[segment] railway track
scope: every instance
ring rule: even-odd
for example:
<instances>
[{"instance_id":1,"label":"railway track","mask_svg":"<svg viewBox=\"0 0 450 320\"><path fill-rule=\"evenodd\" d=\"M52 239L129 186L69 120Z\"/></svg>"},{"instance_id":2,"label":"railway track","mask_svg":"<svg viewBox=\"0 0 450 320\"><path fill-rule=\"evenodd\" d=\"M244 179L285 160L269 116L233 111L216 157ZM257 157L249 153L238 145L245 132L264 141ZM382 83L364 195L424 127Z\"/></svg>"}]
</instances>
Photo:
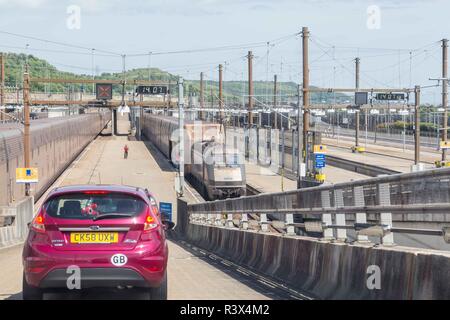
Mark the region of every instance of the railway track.
<instances>
[{"instance_id":1,"label":"railway track","mask_svg":"<svg viewBox=\"0 0 450 320\"><path fill-rule=\"evenodd\" d=\"M335 167L354 172L372 177L375 177L381 175L389 175L401 173L401 172L394 170L388 169L383 167L372 165L350 160L337 157L329 155L327 155L327 161L329 165Z\"/></svg>"},{"instance_id":2,"label":"railway track","mask_svg":"<svg viewBox=\"0 0 450 320\"><path fill-rule=\"evenodd\" d=\"M256 195L262 193L260 190L255 187L250 185L251 184L246 184L246 186L247 196L252 195Z\"/></svg>"},{"instance_id":3,"label":"railway track","mask_svg":"<svg viewBox=\"0 0 450 320\"><path fill-rule=\"evenodd\" d=\"M382 142L389 143L406 144L404 145L413 150L414 146L414 139L413 137L405 139L404 141L402 137L397 137L379 136L379 135L375 138L373 134L367 136L367 138L375 143ZM431 137L421 136L421 146L424 147L434 148L437 146L437 142L429 140L436 139L436 137ZM346 133L340 132L339 137L345 140L354 140L355 132L350 133ZM324 138L332 139L336 139L336 135L328 133L322 129L317 131L320 132L324 135ZM360 138L364 139L364 135L363 132ZM429 141L423 141L427 139Z\"/></svg>"},{"instance_id":4,"label":"railway track","mask_svg":"<svg viewBox=\"0 0 450 320\"><path fill-rule=\"evenodd\" d=\"M353 172L369 176L374 177L381 175L386 174L390 175L400 173L399 171L388 169L384 167L373 165L363 163L342 158L334 156L327 154L327 164L334 167ZM292 154L292 147L285 147L285 152L288 154ZM335 145L326 144L329 146L333 146ZM387 154L383 156L388 156Z\"/></svg>"},{"instance_id":5,"label":"railway track","mask_svg":"<svg viewBox=\"0 0 450 320\"><path fill-rule=\"evenodd\" d=\"M388 157L403 160L407 160L413 162L414 160L410 158L404 157L399 156L386 153L377 152L371 151L367 151L366 149L365 153ZM325 145L335 148L337 148L345 150L349 150L349 148L347 147L336 145L328 143L325 143ZM434 164L434 162L430 161L424 161L422 160L421 162L430 164ZM439 155L436 156L439 157Z\"/></svg>"}]
</instances>

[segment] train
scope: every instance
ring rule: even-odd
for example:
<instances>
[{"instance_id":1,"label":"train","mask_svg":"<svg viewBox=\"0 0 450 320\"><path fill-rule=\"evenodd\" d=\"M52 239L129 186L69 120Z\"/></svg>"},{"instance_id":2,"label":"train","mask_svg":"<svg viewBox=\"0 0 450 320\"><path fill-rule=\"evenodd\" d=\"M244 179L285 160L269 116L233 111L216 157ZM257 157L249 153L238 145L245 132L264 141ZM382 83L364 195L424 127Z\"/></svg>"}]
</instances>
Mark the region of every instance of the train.
<instances>
[{"instance_id":1,"label":"train","mask_svg":"<svg viewBox=\"0 0 450 320\"><path fill-rule=\"evenodd\" d=\"M31 141L31 167L38 168L39 182L31 185L31 191L35 198L39 198L77 156L107 125L111 118L111 111L99 109L98 112L57 118L45 118L31 121L30 131ZM0 124L0 206L7 206L22 199L25 193L24 184L16 184L16 168L23 167L24 160L23 151L23 126L18 123Z\"/></svg>"},{"instance_id":2,"label":"train","mask_svg":"<svg viewBox=\"0 0 450 320\"><path fill-rule=\"evenodd\" d=\"M210 200L222 199L246 195L246 184L245 163L243 157L238 150L225 146L222 140L223 134L220 124L200 121L193 121L185 120L185 174L187 178L196 189L205 199ZM179 128L177 118L148 113L144 113L141 122L143 135L151 142L173 163L178 163L177 144L177 135L173 133Z\"/></svg>"}]
</instances>

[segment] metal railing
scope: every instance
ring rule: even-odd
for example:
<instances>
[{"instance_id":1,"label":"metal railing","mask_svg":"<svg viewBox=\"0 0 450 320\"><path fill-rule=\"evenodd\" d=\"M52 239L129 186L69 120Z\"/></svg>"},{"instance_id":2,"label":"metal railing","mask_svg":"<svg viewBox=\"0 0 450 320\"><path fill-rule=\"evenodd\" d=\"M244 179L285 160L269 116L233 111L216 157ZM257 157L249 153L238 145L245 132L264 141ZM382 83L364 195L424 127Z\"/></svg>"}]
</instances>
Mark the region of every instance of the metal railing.
<instances>
[{"instance_id":1,"label":"metal railing","mask_svg":"<svg viewBox=\"0 0 450 320\"><path fill-rule=\"evenodd\" d=\"M450 168L444 168L404 174L398 174L332 185L326 185L280 193L267 194L189 205L190 222L244 229L252 228L264 232L275 231L290 235L301 234L315 235L324 239L346 241L350 240L347 233L350 229L355 232L357 241L369 242L369 237L379 237L381 243L388 245L394 244L394 233L442 236L446 242L450 244ZM412 228L400 227L402 223L412 223L416 226ZM431 224L434 228L418 228L417 224L422 225Z\"/></svg>"}]
</instances>

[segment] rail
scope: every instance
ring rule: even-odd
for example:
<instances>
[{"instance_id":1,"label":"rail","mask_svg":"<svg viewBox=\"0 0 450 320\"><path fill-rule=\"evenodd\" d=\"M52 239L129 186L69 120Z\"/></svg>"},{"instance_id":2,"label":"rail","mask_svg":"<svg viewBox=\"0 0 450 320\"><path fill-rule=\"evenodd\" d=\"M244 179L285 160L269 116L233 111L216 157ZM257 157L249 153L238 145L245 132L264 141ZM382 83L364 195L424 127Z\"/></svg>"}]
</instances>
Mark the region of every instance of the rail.
<instances>
[{"instance_id":1,"label":"rail","mask_svg":"<svg viewBox=\"0 0 450 320\"><path fill-rule=\"evenodd\" d=\"M394 170L379 166L359 162L341 158L331 155L327 155L327 163L331 166L358 173L369 176L374 177L385 174L390 175L395 174L400 172Z\"/></svg>"},{"instance_id":2,"label":"rail","mask_svg":"<svg viewBox=\"0 0 450 320\"><path fill-rule=\"evenodd\" d=\"M432 170L378 177L331 185L325 185L279 193L266 194L188 205L188 211L191 223L201 223L245 230L254 229L267 233L271 224L289 235L313 235L328 240L349 241L348 230L355 232L357 242L372 242L376 236L382 244L390 245L394 244L394 233L442 236L446 243L450 243L450 167ZM435 228L405 228L393 225L394 222L412 222L420 224L431 223ZM249 220L249 214L258 215L258 220Z\"/></svg>"}]
</instances>

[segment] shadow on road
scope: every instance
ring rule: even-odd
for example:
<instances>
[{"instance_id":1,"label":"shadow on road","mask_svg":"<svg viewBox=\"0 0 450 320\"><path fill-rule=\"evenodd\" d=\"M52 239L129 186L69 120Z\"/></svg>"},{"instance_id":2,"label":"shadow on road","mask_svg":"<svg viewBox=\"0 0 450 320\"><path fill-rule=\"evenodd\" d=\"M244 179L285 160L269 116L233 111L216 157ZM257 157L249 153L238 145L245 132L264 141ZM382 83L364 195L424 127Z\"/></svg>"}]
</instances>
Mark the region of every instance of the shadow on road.
<instances>
[{"instance_id":1,"label":"shadow on road","mask_svg":"<svg viewBox=\"0 0 450 320\"><path fill-rule=\"evenodd\" d=\"M90 289L88 290L64 290L45 292L43 300L148 300L150 296L146 292L136 289L125 289L121 290L117 289ZM6 300L22 300L22 292L10 295ZM10 294L2 294L4 295L8 295Z\"/></svg>"},{"instance_id":2,"label":"shadow on road","mask_svg":"<svg viewBox=\"0 0 450 320\"><path fill-rule=\"evenodd\" d=\"M22 300L22 292L13 294L5 293L0 294L0 297L4 296L8 296L8 297L4 299L7 300Z\"/></svg>"},{"instance_id":3,"label":"shadow on road","mask_svg":"<svg viewBox=\"0 0 450 320\"><path fill-rule=\"evenodd\" d=\"M143 140L144 143L146 147L149 151L156 162L157 164L163 172L175 172L176 170L170 162L151 142L147 140Z\"/></svg>"},{"instance_id":4,"label":"shadow on road","mask_svg":"<svg viewBox=\"0 0 450 320\"><path fill-rule=\"evenodd\" d=\"M301 300L318 299L310 294L289 288L285 285L267 276L263 276L253 271L235 264L229 264L229 262L216 255L211 256L212 254L208 251L189 244L181 240L176 240L172 238L171 241L198 258L207 263L243 284L267 297L276 300Z\"/></svg>"}]
</instances>

